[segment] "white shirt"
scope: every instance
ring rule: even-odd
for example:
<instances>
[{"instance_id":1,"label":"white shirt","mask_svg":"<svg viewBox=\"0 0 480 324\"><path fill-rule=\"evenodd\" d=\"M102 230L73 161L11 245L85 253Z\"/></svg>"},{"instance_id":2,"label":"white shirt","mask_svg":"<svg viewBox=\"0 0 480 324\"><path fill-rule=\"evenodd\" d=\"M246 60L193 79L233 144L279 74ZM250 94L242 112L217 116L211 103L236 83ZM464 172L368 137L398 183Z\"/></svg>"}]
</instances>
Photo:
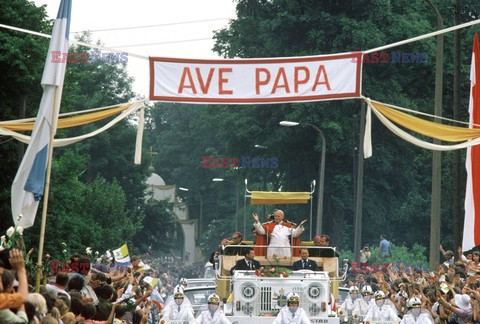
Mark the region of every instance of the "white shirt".
<instances>
[{"instance_id":1,"label":"white shirt","mask_svg":"<svg viewBox=\"0 0 480 324\"><path fill-rule=\"evenodd\" d=\"M369 302L366 301L362 298L358 298L355 300L354 307L352 313L357 313L359 316L364 317L366 316L368 312L375 304L372 296Z\"/></svg>"},{"instance_id":2,"label":"white shirt","mask_svg":"<svg viewBox=\"0 0 480 324\"><path fill-rule=\"evenodd\" d=\"M197 317L196 322L198 324L231 324L231 323L220 309L218 309L214 314L213 319L209 310L204 311Z\"/></svg>"},{"instance_id":3,"label":"white shirt","mask_svg":"<svg viewBox=\"0 0 480 324\"><path fill-rule=\"evenodd\" d=\"M179 307L175 302L169 304L163 309L161 313L165 315L169 320L178 320L189 321L194 319L194 312L191 306L186 304L184 301Z\"/></svg>"},{"instance_id":4,"label":"white shirt","mask_svg":"<svg viewBox=\"0 0 480 324\"><path fill-rule=\"evenodd\" d=\"M382 307L379 307L375 304L370 308L365 319L365 321L371 320L378 321L399 321L399 319L395 311L389 305L385 303Z\"/></svg>"},{"instance_id":5,"label":"white shirt","mask_svg":"<svg viewBox=\"0 0 480 324\"><path fill-rule=\"evenodd\" d=\"M349 316L351 315L354 308L354 306L355 302L360 298L358 297L354 300L356 301L352 300L353 299L349 296L348 296L340 307L339 311L341 310L344 312L345 316Z\"/></svg>"},{"instance_id":6,"label":"white shirt","mask_svg":"<svg viewBox=\"0 0 480 324\"><path fill-rule=\"evenodd\" d=\"M288 236L290 235L295 238L301 235L304 231L304 227L300 226L296 228L289 227L282 225L283 221L275 226L269 238L269 242L267 250L267 256L272 256L274 253L278 256L282 256L291 257L290 242ZM265 230L260 222L256 222L254 225L257 231L261 235L265 235Z\"/></svg>"},{"instance_id":7,"label":"white shirt","mask_svg":"<svg viewBox=\"0 0 480 324\"><path fill-rule=\"evenodd\" d=\"M46 288L47 291L51 292L56 296L60 293L64 295L70 300L71 298L69 294L64 290L54 285L50 284L46 284L45 288Z\"/></svg>"},{"instance_id":8,"label":"white shirt","mask_svg":"<svg viewBox=\"0 0 480 324\"><path fill-rule=\"evenodd\" d=\"M422 312L417 318L410 310L408 313L404 315L403 319L401 320L401 324L434 324L434 322L430 314L422 310Z\"/></svg>"},{"instance_id":9,"label":"white shirt","mask_svg":"<svg viewBox=\"0 0 480 324\"><path fill-rule=\"evenodd\" d=\"M293 323L300 324L311 324L311 323L306 313L302 308L298 307L295 313L293 313L289 310L288 306L283 306L285 307L282 307L275 320L272 324L289 324Z\"/></svg>"}]
</instances>

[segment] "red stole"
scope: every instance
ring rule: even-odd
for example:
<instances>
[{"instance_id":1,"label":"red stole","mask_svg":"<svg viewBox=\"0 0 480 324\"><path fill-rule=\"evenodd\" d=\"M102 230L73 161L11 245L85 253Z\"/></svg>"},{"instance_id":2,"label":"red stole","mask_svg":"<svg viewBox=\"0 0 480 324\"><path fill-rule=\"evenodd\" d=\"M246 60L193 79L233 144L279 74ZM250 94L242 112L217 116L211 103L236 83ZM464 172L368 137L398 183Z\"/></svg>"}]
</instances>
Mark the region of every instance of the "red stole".
<instances>
[{"instance_id":1,"label":"red stole","mask_svg":"<svg viewBox=\"0 0 480 324\"><path fill-rule=\"evenodd\" d=\"M267 245L267 234L269 238L277 223L273 222L263 223L262 226L266 233L265 235L258 235L256 240L255 245ZM265 256L267 255L266 251L266 247L255 247L254 249L255 255L260 256ZM293 242L291 241L291 245L296 246L300 246L300 237L296 237L298 238L293 238ZM295 226L290 223L283 221L280 225L291 228L295 228ZM300 248L294 248L293 251L292 256L300 256Z\"/></svg>"}]
</instances>

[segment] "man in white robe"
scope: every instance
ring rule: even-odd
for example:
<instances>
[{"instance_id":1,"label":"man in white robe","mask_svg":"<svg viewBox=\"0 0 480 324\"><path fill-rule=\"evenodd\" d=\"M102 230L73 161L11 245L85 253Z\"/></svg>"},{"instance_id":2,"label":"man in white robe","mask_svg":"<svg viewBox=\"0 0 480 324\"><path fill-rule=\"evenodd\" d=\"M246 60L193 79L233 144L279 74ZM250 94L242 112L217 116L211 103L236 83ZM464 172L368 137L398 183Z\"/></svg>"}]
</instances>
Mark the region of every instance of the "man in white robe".
<instances>
[{"instance_id":1,"label":"man in white robe","mask_svg":"<svg viewBox=\"0 0 480 324\"><path fill-rule=\"evenodd\" d=\"M274 213L274 222L272 223L262 225L259 221L259 216L255 213L253 215L255 222L254 226L258 234L263 235L267 235L268 241L267 256L271 256L275 255L281 257L291 257L291 250L290 246L289 235L293 238L297 238L303 233L304 229L303 225L305 224L307 220L302 221L296 229L289 223L283 221L284 217L284 213L280 210L276 210Z\"/></svg>"}]
</instances>

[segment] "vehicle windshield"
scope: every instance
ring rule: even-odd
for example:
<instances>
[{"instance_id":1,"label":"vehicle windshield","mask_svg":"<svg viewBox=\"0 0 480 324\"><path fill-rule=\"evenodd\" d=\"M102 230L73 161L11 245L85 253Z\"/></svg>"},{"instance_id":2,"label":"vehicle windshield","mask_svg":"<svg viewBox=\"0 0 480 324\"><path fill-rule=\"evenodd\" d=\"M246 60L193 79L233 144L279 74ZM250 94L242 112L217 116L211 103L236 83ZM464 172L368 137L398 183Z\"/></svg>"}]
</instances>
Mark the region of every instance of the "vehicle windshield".
<instances>
[{"instance_id":1,"label":"vehicle windshield","mask_svg":"<svg viewBox=\"0 0 480 324\"><path fill-rule=\"evenodd\" d=\"M189 299L192 305L207 305L208 303L208 298L210 295L215 293L215 288L213 287L209 289L201 289L197 290L187 291L184 292L185 296Z\"/></svg>"},{"instance_id":2,"label":"vehicle windshield","mask_svg":"<svg viewBox=\"0 0 480 324\"><path fill-rule=\"evenodd\" d=\"M215 281L211 279L207 279L203 280L198 280L193 281L187 280L187 287L194 287L211 286L215 286Z\"/></svg>"}]
</instances>

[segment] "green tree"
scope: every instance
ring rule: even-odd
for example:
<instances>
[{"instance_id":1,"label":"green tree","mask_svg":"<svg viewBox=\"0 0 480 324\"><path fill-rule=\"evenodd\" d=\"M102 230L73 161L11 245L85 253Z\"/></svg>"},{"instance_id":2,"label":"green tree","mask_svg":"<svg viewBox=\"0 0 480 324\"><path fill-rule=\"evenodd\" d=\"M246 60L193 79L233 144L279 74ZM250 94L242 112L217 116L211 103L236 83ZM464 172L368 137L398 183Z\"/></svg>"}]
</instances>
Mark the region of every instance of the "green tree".
<instances>
[{"instance_id":1,"label":"green tree","mask_svg":"<svg viewBox=\"0 0 480 324\"><path fill-rule=\"evenodd\" d=\"M163 104L152 111L149 143L160 153L155 160L155 166L170 183L201 191L204 203L205 239L201 242L207 252L232 230L230 219L236 203L231 188L220 189L211 186L211 178L220 177L242 183L244 178L249 178L249 187L258 190L308 191L311 180L318 179L318 166L321 150L321 141L310 128L283 129L277 126L280 120L290 120L314 124L323 130L327 142L324 208L324 227L332 239L332 244L344 249L353 249L354 202L353 198L354 178L355 174L353 160L360 135L358 121L360 102L352 100L328 102L251 106L192 106L176 104ZM214 51L227 58L277 57L325 54L364 50L427 33L435 29L435 18L423 0L409 1L365 0L356 2L275 0L237 0L237 16L226 28L216 31ZM392 134L373 117L373 157L365 161L364 187L363 236L365 241L376 245L379 234L386 233L394 243L412 248L414 242L427 247L430 212L431 170L431 153L407 143ZM429 53L427 64L404 64L398 63L378 64L363 64L363 94L374 99L431 113L433 108L435 40L432 38L388 50L389 56L393 51ZM201 169L201 155L220 157L275 156L280 161L277 169ZM449 198L450 156L447 152L443 157L444 161L442 219L442 233L445 241L451 240L450 202ZM309 214L302 206L278 206L285 209L287 218L297 222ZM447 26L453 19L453 10L448 2L437 3ZM452 50L447 44L445 51L445 69L446 81L452 74ZM444 115L451 116L451 96L450 81L445 84L444 102L446 108ZM188 195L193 217L198 218L198 198L194 195ZM469 57L465 57L462 68L463 80L467 79ZM255 143L267 146L267 150L259 151L254 148ZM273 206L267 206L256 210L266 214ZM468 85L463 90L464 99L468 97ZM471 39L471 31L465 31L465 39ZM452 35L446 35L446 44L452 41ZM470 53L468 46L464 45L464 53Z\"/></svg>"},{"instance_id":2,"label":"green tree","mask_svg":"<svg viewBox=\"0 0 480 324\"><path fill-rule=\"evenodd\" d=\"M48 40L34 36L8 30L1 28L0 34L0 120L10 120L32 115L37 112L42 90L40 83L46 53L48 46ZM2 2L2 9L0 13L0 21L4 24L42 32L49 32L51 24L46 18L45 6L36 7L34 3L26 0L7 0ZM5 137L0 137L0 153L2 160L0 167L0 215L0 228L7 229L12 223L11 216L10 189L19 163L16 155L18 147L15 141ZM21 110L25 103L25 111Z\"/></svg>"},{"instance_id":3,"label":"green tree","mask_svg":"<svg viewBox=\"0 0 480 324\"><path fill-rule=\"evenodd\" d=\"M51 187L49 203L49 212L47 218L45 244L45 251L52 253L54 258L60 258L61 250L66 249L70 252L85 253L85 248L90 247L103 253L108 249L114 249L126 242L132 242L133 237L142 227L143 214L138 212L134 214L127 208L125 194L122 189L116 181L109 182L99 176L90 183L83 182L81 178L86 166L86 157L79 155L73 150L67 150L63 155L54 160L52 172L53 176L52 181L55 185ZM40 228L40 221L38 216L33 228L25 231L25 239L27 246L36 247L39 238Z\"/></svg>"}]
</instances>

